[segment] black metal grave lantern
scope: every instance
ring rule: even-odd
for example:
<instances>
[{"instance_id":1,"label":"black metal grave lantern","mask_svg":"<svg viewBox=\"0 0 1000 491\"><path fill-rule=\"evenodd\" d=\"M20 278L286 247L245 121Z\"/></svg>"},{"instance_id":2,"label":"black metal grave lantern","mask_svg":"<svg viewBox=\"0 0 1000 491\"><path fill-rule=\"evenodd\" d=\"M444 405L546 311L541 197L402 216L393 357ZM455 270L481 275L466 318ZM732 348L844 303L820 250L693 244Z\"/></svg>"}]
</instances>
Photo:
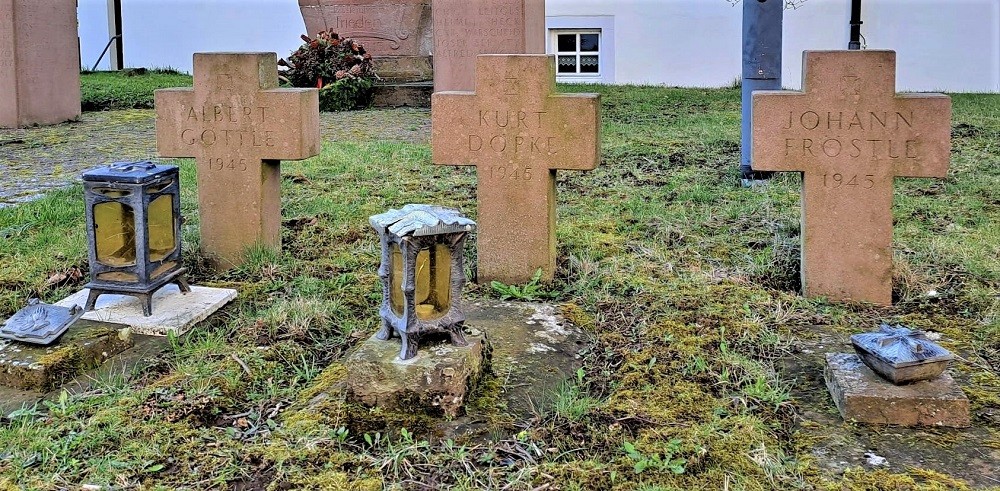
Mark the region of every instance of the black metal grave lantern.
<instances>
[{"instance_id":1,"label":"black metal grave lantern","mask_svg":"<svg viewBox=\"0 0 1000 491\"><path fill-rule=\"evenodd\" d=\"M383 299L380 311L382 327L375 337L386 341L395 334L403 340L399 358L405 360L415 357L421 338L431 333L447 333L453 345L467 346L462 331L465 316L460 306L461 293L465 283L463 245L468 234L475 229L476 224L454 209L436 206L412 204L370 217L370 223L380 235L381 249L381 262L379 273L383 288Z\"/></svg>"},{"instance_id":2,"label":"black metal grave lantern","mask_svg":"<svg viewBox=\"0 0 1000 491\"><path fill-rule=\"evenodd\" d=\"M85 310L92 311L99 296L103 294L115 294L135 296L142 301L144 316L152 316L152 294L167 284L177 283L183 293L191 291L184 276L186 269L181 266L179 173L177 166L166 166L144 161L140 162L118 162L87 171L82 176L84 182L91 281L86 286L90 291Z\"/></svg>"}]
</instances>

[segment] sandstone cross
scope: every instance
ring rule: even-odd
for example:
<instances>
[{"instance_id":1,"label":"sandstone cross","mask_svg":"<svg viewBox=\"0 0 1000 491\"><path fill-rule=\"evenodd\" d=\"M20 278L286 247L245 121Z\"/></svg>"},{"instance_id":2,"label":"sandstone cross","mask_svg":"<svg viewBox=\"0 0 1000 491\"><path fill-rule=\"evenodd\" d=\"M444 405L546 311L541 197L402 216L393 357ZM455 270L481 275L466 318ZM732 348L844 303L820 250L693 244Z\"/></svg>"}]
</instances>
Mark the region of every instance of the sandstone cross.
<instances>
[{"instance_id":1,"label":"sandstone cross","mask_svg":"<svg viewBox=\"0 0 1000 491\"><path fill-rule=\"evenodd\" d=\"M544 55L479 55L476 66L476 92L437 92L432 97L432 160L438 165L476 165L478 177L478 278L480 282L495 280L513 284L528 282L539 267L546 279L551 279L555 268L555 169L591 170L599 163L599 94L555 94L555 57Z\"/></svg>"},{"instance_id":2,"label":"sandstone cross","mask_svg":"<svg viewBox=\"0 0 1000 491\"><path fill-rule=\"evenodd\" d=\"M758 91L753 93L753 163L755 171L802 171L802 263L801 270L804 295L865 302L891 304L892 254L892 205L894 177L945 177L949 163L951 99L943 94L895 94L895 51L806 51L803 57L803 91Z\"/></svg>"},{"instance_id":3,"label":"sandstone cross","mask_svg":"<svg viewBox=\"0 0 1000 491\"><path fill-rule=\"evenodd\" d=\"M162 157L196 157L201 230L201 246L218 267L224 269L241 264L246 247L256 244L280 248L280 184L279 159L292 160L304 159L318 154L320 149L318 95L317 89L278 89L276 53L195 53L194 58L194 87L155 90L157 148Z\"/></svg>"}]
</instances>

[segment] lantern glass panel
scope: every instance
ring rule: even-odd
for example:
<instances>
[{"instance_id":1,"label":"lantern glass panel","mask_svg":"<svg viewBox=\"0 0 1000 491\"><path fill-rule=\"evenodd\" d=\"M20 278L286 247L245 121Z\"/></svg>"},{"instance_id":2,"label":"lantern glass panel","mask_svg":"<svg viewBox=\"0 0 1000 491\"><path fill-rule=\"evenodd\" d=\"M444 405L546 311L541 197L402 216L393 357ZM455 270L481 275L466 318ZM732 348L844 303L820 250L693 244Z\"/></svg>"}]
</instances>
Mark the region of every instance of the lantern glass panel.
<instances>
[{"instance_id":1,"label":"lantern glass panel","mask_svg":"<svg viewBox=\"0 0 1000 491\"><path fill-rule=\"evenodd\" d=\"M414 297L415 311L417 318L424 320L439 318L447 313L450 307L451 253L447 245L439 243L429 248L424 248L418 252L415 265L415 286ZM403 255L399 245L394 242L391 246L390 263L391 268L390 279L390 305L394 315L403 316L405 297L403 290L403 280L405 272L403 266Z\"/></svg>"},{"instance_id":2,"label":"lantern glass panel","mask_svg":"<svg viewBox=\"0 0 1000 491\"><path fill-rule=\"evenodd\" d=\"M433 319L445 315L450 307L451 254L447 245L439 243L429 248L422 249L417 256L415 277L416 281L415 300L417 318L422 319Z\"/></svg>"},{"instance_id":3,"label":"lantern glass panel","mask_svg":"<svg viewBox=\"0 0 1000 491\"><path fill-rule=\"evenodd\" d=\"M173 206L173 198L169 195L163 195L151 201L148 210L148 235L150 258L150 262L158 262L163 260L175 251L176 247Z\"/></svg>"},{"instance_id":4,"label":"lantern glass panel","mask_svg":"<svg viewBox=\"0 0 1000 491\"><path fill-rule=\"evenodd\" d=\"M132 266L136 264L136 239L134 213L131 207L119 202L109 201L94 205L93 211L97 260L106 265L116 267Z\"/></svg>"},{"instance_id":5,"label":"lantern glass panel","mask_svg":"<svg viewBox=\"0 0 1000 491\"><path fill-rule=\"evenodd\" d=\"M390 267L390 305L393 312L397 317L402 316L405 302L402 287L404 274L403 267L403 259L401 250L399 244L393 242L390 246L391 252Z\"/></svg>"}]
</instances>

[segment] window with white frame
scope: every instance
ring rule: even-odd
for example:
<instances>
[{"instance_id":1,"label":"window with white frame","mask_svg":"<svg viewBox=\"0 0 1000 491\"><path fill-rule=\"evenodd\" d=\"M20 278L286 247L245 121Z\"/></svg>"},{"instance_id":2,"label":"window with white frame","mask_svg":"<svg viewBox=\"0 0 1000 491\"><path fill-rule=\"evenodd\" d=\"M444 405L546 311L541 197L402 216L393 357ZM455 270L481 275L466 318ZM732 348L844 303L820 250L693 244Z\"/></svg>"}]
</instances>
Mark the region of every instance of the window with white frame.
<instances>
[{"instance_id":1,"label":"window with white frame","mask_svg":"<svg viewBox=\"0 0 1000 491\"><path fill-rule=\"evenodd\" d=\"M593 78L597 79L601 77L601 29L551 29L551 49L556 56L557 64L557 77L562 78Z\"/></svg>"}]
</instances>

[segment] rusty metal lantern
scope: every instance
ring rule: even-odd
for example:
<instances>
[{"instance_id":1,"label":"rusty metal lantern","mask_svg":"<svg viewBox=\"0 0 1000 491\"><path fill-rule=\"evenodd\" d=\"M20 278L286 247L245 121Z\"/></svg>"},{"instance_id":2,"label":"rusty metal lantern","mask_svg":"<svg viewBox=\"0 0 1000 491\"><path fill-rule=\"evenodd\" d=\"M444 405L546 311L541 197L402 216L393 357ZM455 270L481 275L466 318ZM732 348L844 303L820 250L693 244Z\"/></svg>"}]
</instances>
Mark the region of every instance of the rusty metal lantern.
<instances>
[{"instance_id":1,"label":"rusty metal lantern","mask_svg":"<svg viewBox=\"0 0 1000 491\"><path fill-rule=\"evenodd\" d=\"M379 233L381 246L381 262L379 273L383 288L383 299L380 311L382 326L375 337L385 341L398 334L402 341L399 358L405 360L416 356L420 340L428 334L443 333L449 335L452 345L467 346L462 331L465 316L461 307L461 293L465 283L464 264L464 242L469 233L475 230L476 224L457 210L438 206L409 204L399 209L370 217L370 224Z\"/></svg>"},{"instance_id":2,"label":"rusty metal lantern","mask_svg":"<svg viewBox=\"0 0 1000 491\"><path fill-rule=\"evenodd\" d=\"M92 311L99 296L105 294L131 295L141 299L144 316L152 316L152 294L168 284L177 283L183 293L190 292L181 259L179 171L177 167L143 162L119 162L86 171L82 177L84 182L90 270L91 280L86 286L90 291L85 310Z\"/></svg>"}]
</instances>

